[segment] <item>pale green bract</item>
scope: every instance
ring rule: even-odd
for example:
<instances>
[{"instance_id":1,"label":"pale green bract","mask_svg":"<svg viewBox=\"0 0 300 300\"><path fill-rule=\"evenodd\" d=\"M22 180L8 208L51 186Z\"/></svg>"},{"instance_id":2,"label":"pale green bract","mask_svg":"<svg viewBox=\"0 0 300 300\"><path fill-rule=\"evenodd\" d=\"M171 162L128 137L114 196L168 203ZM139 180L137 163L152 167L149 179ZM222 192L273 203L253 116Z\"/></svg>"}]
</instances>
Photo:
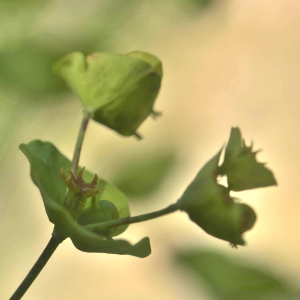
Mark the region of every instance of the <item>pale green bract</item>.
<instances>
[{"instance_id":1,"label":"pale green bract","mask_svg":"<svg viewBox=\"0 0 300 300\"><path fill-rule=\"evenodd\" d=\"M84 226L80 226L72 217L70 213L63 205L64 200L66 193L66 186L60 175L60 168L70 168L71 162L62 154L57 149L54 145L48 142L43 142L39 140L35 140L27 144L21 144L20 148L30 162L32 179L39 189L41 193L48 218L55 226L54 235L62 240L69 236L76 248L82 251L89 252L96 252L118 254L126 254L141 257L147 257L151 252L149 238L146 237L136 244L132 245L124 240L120 240L106 239L99 235L88 230ZM130 216L128 201L125 195L112 185L99 178L97 185L98 189L103 191L96 195L97 200L108 200L114 204L118 211L120 219ZM125 231L128 226L120 226L114 230L112 236L118 235ZM94 177L92 173L84 171L84 180L90 182ZM91 205L89 200L86 205L86 209Z\"/></svg>"},{"instance_id":2,"label":"pale green bract","mask_svg":"<svg viewBox=\"0 0 300 300\"><path fill-rule=\"evenodd\" d=\"M160 88L162 76L162 64L158 58L148 53L136 51L126 55L122 55L103 53L95 53L85 58L83 54L78 52L72 53L59 60L53 67L53 71L64 79L69 86L79 97L85 110L89 112L92 119L116 131L121 135L128 136L135 134L138 128L142 123L153 111L154 103Z\"/></svg>"}]
</instances>

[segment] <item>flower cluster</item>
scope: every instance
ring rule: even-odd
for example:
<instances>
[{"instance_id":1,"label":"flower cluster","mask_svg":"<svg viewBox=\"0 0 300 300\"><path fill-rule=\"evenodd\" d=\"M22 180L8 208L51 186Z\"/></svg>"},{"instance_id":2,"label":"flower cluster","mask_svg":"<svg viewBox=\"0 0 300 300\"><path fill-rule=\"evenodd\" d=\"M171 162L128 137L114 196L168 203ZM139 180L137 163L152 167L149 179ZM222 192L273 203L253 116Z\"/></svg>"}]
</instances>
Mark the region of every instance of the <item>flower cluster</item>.
<instances>
[{"instance_id":1,"label":"flower cluster","mask_svg":"<svg viewBox=\"0 0 300 300\"><path fill-rule=\"evenodd\" d=\"M93 197L99 193L99 190L95 190L97 189L98 177L96 173L94 177L90 183L86 183L83 179L83 174L85 167L80 170L75 178L74 174L67 168L68 175L66 176L61 167L60 175L63 180L68 187L68 191L64 200L64 207L68 209L76 221L78 216L86 206L86 202L88 198Z\"/></svg>"}]
</instances>

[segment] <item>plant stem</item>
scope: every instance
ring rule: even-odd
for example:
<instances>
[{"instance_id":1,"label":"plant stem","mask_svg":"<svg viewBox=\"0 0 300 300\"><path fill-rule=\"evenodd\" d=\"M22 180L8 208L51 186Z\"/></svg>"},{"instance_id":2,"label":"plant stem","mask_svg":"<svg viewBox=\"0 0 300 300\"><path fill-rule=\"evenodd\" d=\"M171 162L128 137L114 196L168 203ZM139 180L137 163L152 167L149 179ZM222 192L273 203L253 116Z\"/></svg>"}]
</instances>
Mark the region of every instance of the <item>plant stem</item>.
<instances>
[{"instance_id":1,"label":"plant stem","mask_svg":"<svg viewBox=\"0 0 300 300\"><path fill-rule=\"evenodd\" d=\"M74 151L73 156L71 167L71 170L76 178L79 161L82 145L84 137L87 127L90 117L89 113L86 110L85 112L84 110L83 115L84 113L81 125L79 131L75 147Z\"/></svg>"},{"instance_id":2,"label":"plant stem","mask_svg":"<svg viewBox=\"0 0 300 300\"><path fill-rule=\"evenodd\" d=\"M22 298L22 297L42 270L52 255L60 243L59 239L58 241L54 236L52 236L49 242L41 255L36 262L23 281L12 296L11 296L10 300L18 300Z\"/></svg>"},{"instance_id":3,"label":"plant stem","mask_svg":"<svg viewBox=\"0 0 300 300\"><path fill-rule=\"evenodd\" d=\"M60 237L59 232L54 229L53 234L49 242L43 252L27 275L10 299L11 300L18 300L22 298L22 297L28 289L44 267L58 246L66 237ZM75 147L72 161L71 166L71 170L76 177L78 167L81 150L84 137L88 123L90 117L88 112L84 111L83 119L81 124L76 143Z\"/></svg>"},{"instance_id":4,"label":"plant stem","mask_svg":"<svg viewBox=\"0 0 300 300\"><path fill-rule=\"evenodd\" d=\"M176 203L169 206L168 207L158 211L137 216L114 220L105 222L97 223L86 225L84 227L91 229L94 231L102 230L113 227L129 224L147 221L170 213L174 212L179 209L178 204Z\"/></svg>"}]
</instances>

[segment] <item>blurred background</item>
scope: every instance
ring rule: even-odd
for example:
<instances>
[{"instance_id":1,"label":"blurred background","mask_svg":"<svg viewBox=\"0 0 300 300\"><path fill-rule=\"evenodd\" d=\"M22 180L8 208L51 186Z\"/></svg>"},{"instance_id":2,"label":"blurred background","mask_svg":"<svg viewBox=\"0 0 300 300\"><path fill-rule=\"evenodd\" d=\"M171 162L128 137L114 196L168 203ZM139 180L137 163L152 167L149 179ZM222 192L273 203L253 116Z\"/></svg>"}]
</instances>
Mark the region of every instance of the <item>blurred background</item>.
<instances>
[{"instance_id":1,"label":"blurred background","mask_svg":"<svg viewBox=\"0 0 300 300\"><path fill-rule=\"evenodd\" d=\"M154 53L163 61L164 73L163 84L154 109L163 112L163 116L155 121L149 119L139 128L144 140L121 137L111 130L93 122L89 124L80 163L104 179L113 182L129 196L132 215L158 210L176 201L204 163L212 157L228 139L231 126L239 126L248 145L253 139L255 149L264 149L258 158L273 170L279 186L234 194L255 209L258 219L254 229L245 235L247 246L233 249L225 242L211 237L190 221L185 213L178 212L162 218L131 226L121 237L136 242L144 236L150 236L153 254L144 259L127 256L85 253L78 251L68 238L56 251L43 271L25 295L23 300L82 299L130 300L197 299L300 299L296 295L300 288L300 183L300 133L299 103L300 88L300 2L296 0L155 0L151 1L123 0L0 0L0 192L0 299L8 299L26 275L50 239L53 227L47 218L39 192L29 177L29 164L17 145L36 139L50 141L71 159L82 114L79 101L51 71L52 64L62 56L75 50L87 54L100 51L122 53L138 50Z\"/></svg>"}]
</instances>

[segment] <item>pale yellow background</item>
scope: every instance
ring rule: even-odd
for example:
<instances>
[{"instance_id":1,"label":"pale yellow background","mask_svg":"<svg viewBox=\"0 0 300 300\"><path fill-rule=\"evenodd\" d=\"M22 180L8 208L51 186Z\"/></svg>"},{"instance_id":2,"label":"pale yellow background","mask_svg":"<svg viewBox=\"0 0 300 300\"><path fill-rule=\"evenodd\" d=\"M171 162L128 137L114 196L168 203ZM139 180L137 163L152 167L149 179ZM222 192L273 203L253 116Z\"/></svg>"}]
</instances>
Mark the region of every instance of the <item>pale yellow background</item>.
<instances>
[{"instance_id":1,"label":"pale yellow background","mask_svg":"<svg viewBox=\"0 0 300 300\"><path fill-rule=\"evenodd\" d=\"M60 246L38 278L26 294L23 300L82 299L129 300L200 299L197 284L182 268L173 264L175 251L195 247L213 247L265 267L287 280L295 287L300 287L300 116L300 2L296 0L229 0L215 5L212 9L191 18L181 17L180 8L169 7L161 1L161 6L156 15L154 6L148 4L142 5L129 17L130 21L127 27L117 33L116 52L123 53L138 49L153 53L162 59L164 68L163 85L155 106L157 110L163 111L163 117L157 121L147 120L139 130L146 137L141 143L132 138L123 138L96 123L90 122L80 163L104 178L110 179L114 168L113 164L132 152L136 153L149 147L154 151L173 147L177 149L180 162L162 188L144 205L133 205L131 209L133 215L159 209L177 200L203 164L215 154L228 138L231 126L239 126L247 142L254 141L254 148L264 150L257 158L267 163L274 172L279 186L236 194L257 211L258 219L254 229L245 235L248 245L237 250L231 249L227 243L216 239L206 234L189 220L184 213L178 213L159 219L141 224L132 225L123 236L134 243L144 236L150 236L153 254L145 259L123 256L85 253L78 251L68 239ZM50 141L57 145L62 152L71 157L81 117L81 108L74 96L61 103L34 106L24 117L21 107L14 107L14 95L8 94L11 100L6 114L1 117L3 122L17 121L18 126L9 133L8 143L4 148L1 162L0 261L0 299L7 299L25 276L49 240L53 225L48 222L39 193L29 178L29 164L18 148L18 144L38 138ZM61 27L62 35L68 32L67 19L81 16L81 22L86 21L96 2L91 2L86 8L81 1L65 4L65 10L58 11L55 5L62 5L58 0L45 8L33 34L43 34ZM73 15L68 16L68 5L72 6ZM203 289L203 299L210 299Z\"/></svg>"}]
</instances>

